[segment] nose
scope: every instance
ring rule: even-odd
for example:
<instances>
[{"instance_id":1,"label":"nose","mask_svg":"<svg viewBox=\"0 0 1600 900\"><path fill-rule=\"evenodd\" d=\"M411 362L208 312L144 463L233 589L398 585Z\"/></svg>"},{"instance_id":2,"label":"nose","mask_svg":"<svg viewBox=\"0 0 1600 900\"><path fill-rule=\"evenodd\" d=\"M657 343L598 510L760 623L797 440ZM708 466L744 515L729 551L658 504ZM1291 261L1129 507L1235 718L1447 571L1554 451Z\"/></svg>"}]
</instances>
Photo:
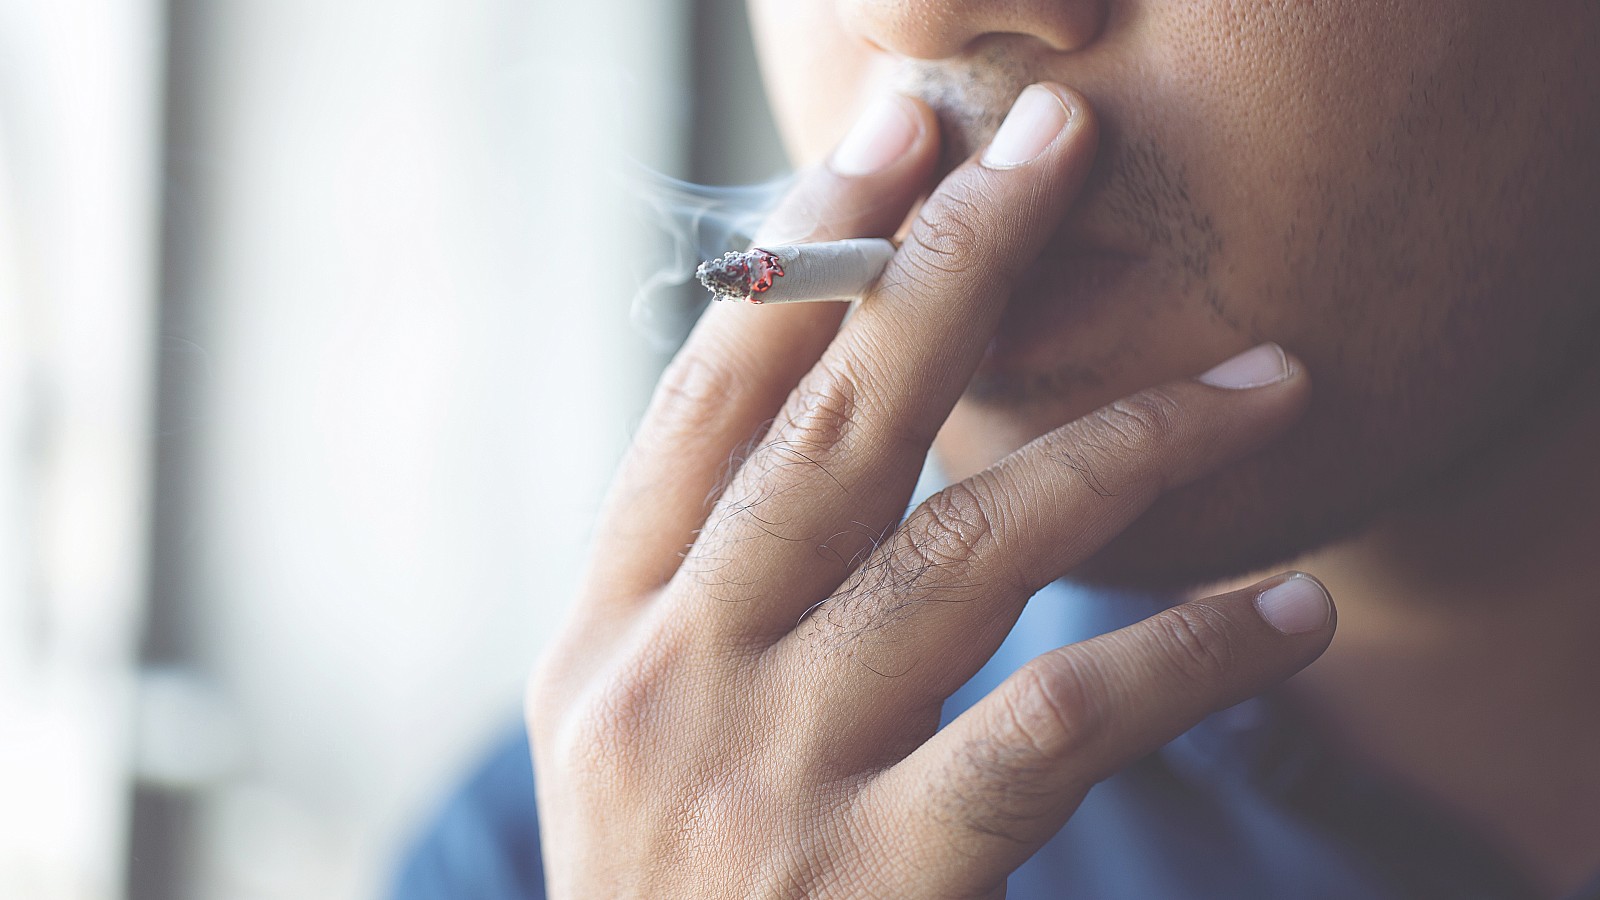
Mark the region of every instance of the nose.
<instances>
[{"instance_id":1,"label":"nose","mask_svg":"<svg viewBox=\"0 0 1600 900\"><path fill-rule=\"evenodd\" d=\"M1000 34L1021 35L1037 40L1052 51L1078 51L1093 41L1102 27L1110 0L837 0L843 25L892 54L919 59L942 59L959 55L981 37Z\"/></svg>"}]
</instances>

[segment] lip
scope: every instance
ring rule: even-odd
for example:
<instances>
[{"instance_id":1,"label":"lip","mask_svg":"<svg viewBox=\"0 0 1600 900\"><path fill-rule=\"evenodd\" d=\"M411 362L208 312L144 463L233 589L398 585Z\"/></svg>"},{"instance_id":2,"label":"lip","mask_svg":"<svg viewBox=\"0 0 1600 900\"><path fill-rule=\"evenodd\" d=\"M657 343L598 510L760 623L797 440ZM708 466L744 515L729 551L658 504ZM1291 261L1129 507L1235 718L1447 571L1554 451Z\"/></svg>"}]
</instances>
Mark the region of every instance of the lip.
<instances>
[{"instance_id":1,"label":"lip","mask_svg":"<svg viewBox=\"0 0 1600 900\"><path fill-rule=\"evenodd\" d=\"M1115 298L1142 267L1143 260L1127 253L1095 248L1074 247L1064 252L1046 249L1045 255L1027 268L1014 289L981 367L993 375L1009 372L1048 371L1060 363L1061 352L1090 328L1094 319L1113 307Z\"/></svg>"}]
</instances>

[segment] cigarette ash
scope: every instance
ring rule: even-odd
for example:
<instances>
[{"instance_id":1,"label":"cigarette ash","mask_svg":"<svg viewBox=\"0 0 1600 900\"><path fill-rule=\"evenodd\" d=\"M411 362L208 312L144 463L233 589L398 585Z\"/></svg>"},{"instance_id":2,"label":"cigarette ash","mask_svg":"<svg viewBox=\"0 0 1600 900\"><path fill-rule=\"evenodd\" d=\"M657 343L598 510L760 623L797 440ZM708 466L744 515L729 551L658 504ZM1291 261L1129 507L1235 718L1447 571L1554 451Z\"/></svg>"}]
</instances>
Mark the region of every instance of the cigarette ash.
<instances>
[{"instance_id":1,"label":"cigarette ash","mask_svg":"<svg viewBox=\"0 0 1600 900\"><path fill-rule=\"evenodd\" d=\"M746 252L728 252L721 257L702 263L695 272L699 281L718 300L743 301L758 304L762 303L761 295L770 290L776 278L784 277L785 271L778 257L770 252L757 248Z\"/></svg>"}]
</instances>

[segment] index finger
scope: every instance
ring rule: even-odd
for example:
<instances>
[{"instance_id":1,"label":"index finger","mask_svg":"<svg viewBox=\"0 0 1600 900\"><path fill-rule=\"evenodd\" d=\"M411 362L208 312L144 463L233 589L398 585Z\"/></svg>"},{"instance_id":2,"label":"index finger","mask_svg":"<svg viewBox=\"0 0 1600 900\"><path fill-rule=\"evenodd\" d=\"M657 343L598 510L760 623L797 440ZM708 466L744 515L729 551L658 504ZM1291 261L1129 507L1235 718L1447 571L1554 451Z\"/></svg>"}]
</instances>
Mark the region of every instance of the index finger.
<instances>
[{"instance_id":1,"label":"index finger","mask_svg":"<svg viewBox=\"0 0 1600 900\"><path fill-rule=\"evenodd\" d=\"M816 303L755 307L734 303L713 303L663 374L602 510L587 585L604 596L635 597L666 582L677 568L683 551L704 521L715 491L738 448L755 436L835 335L848 304ZM924 102L901 96L883 97L866 112L826 165L807 172L762 228L761 242L793 242L893 236L930 179L938 156L938 121Z\"/></svg>"}]
</instances>

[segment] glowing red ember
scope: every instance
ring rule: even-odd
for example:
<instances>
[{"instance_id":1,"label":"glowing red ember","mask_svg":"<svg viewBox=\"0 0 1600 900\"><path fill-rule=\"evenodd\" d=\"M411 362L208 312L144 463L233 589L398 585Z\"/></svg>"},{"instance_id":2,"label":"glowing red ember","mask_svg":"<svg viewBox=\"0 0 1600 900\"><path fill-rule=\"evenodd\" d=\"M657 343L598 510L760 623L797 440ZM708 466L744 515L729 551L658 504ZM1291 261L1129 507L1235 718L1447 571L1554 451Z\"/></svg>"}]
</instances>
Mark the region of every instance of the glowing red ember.
<instances>
[{"instance_id":1,"label":"glowing red ember","mask_svg":"<svg viewBox=\"0 0 1600 900\"><path fill-rule=\"evenodd\" d=\"M719 299L737 300L758 304L763 302L760 295L771 289L776 278L784 277L784 269L778 257L769 251L757 248L746 252L730 252L717 259L703 262L696 271L699 281Z\"/></svg>"}]
</instances>

